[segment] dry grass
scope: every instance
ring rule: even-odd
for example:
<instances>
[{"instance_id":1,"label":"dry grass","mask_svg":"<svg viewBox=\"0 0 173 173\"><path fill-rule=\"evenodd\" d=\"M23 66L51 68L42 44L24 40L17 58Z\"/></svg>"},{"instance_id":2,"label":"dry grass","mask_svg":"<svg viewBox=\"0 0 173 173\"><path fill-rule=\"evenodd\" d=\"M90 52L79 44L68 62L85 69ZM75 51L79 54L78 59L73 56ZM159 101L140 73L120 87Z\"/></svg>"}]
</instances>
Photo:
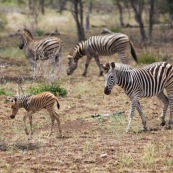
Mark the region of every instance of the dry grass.
<instances>
[{"instance_id":1,"label":"dry grass","mask_svg":"<svg viewBox=\"0 0 173 173\"><path fill-rule=\"evenodd\" d=\"M88 76L85 78L81 76L84 69L85 58L81 59L78 67L72 76L67 76L66 71L68 63L66 56L77 41L75 32L67 33L60 35L60 39L64 40L63 65L63 73L62 71L63 81L62 86L68 90L68 94L66 98L59 98L61 109L56 111L60 114L64 138L60 139L55 138L55 131L52 137L47 138L50 119L44 110L33 115L34 136L30 141L24 132L22 121L24 110L20 111L14 120L9 119L10 111L10 103L6 101L8 96L0 95L0 155L1 159L0 166L0 172L50 172L87 173L130 172L173 172L173 151L172 130L169 131L159 126L160 122L159 118L162 108L162 104L155 97L148 99L142 99L141 104L146 115L147 119L147 123L150 130L144 133L139 133L142 126L140 118L136 112L132 126L132 133L125 133L130 105L130 101L122 89L118 87L114 87L112 94L109 96L104 95L103 91L104 87L104 77L98 77L99 71L93 59L88 71ZM11 65L6 68L1 68L0 75L6 77L6 82L1 84L2 88L8 89L15 95L18 91L17 78L22 75L30 77L30 66L22 54L19 58L9 54L7 50L0 62L1 63L7 62ZM138 44L140 39L137 34L135 45L138 54L145 52L151 52L157 55L170 55L172 52L170 42L168 46L162 47L157 45L149 48L143 48L141 44ZM15 48L17 44L17 39L7 38L5 43L1 41L0 45L7 48L11 43ZM26 80L21 84L25 92L34 84L30 80ZM112 60L120 62L116 55L111 57L104 57L100 60L104 62ZM92 118L91 115L96 114L107 114L114 114L109 117L104 117ZM124 31L133 36L136 31L130 29ZM87 35L97 34L98 30L93 31ZM57 125L54 130L58 130ZM65 23L61 23L65 27ZM120 112L124 113L118 114Z\"/></svg>"}]
</instances>

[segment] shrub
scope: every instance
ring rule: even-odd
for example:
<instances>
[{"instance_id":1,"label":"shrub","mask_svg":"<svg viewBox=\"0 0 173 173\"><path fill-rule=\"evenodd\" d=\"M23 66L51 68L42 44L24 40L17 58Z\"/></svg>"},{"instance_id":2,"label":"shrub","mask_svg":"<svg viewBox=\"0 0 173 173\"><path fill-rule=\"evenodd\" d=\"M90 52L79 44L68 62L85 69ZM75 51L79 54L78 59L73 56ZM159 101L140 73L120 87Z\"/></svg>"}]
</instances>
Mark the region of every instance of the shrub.
<instances>
[{"instance_id":1,"label":"shrub","mask_svg":"<svg viewBox=\"0 0 173 173\"><path fill-rule=\"evenodd\" d=\"M38 36L42 36L46 33L44 31L38 28L35 30L35 31Z\"/></svg>"},{"instance_id":2,"label":"shrub","mask_svg":"<svg viewBox=\"0 0 173 173\"><path fill-rule=\"evenodd\" d=\"M7 20L5 15L1 13L0 14L0 29L3 30L4 30L7 23Z\"/></svg>"},{"instance_id":3,"label":"shrub","mask_svg":"<svg viewBox=\"0 0 173 173\"><path fill-rule=\"evenodd\" d=\"M160 60L159 58L151 54L143 54L141 55L140 55L138 59L139 61L139 63L146 64L150 64L156 62Z\"/></svg>"},{"instance_id":4,"label":"shrub","mask_svg":"<svg viewBox=\"0 0 173 173\"><path fill-rule=\"evenodd\" d=\"M38 85L33 87L29 90L29 93L34 94L38 94L43 92L48 91L52 93L57 96L58 95L62 97L65 97L67 94L67 90L59 85L57 85L53 84L55 85L43 84L42 85Z\"/></svg>"},{"instance_id":5,"label":"shrub","mask_svg":"<svg viewBox=\"0 0 173 173\"><path fill-rule=\"evenodd\" d=\"M6 95L6 93L4 89L0 89L0 95Z\"/></svg>"},{"instance_id":6,"label":"shrub","mask_svg":"<svg viewBox=\"0 0 173 173\"><path fill-rule=\"evenodd\" d=\"M111 26L110 30L113 32L117 33L121 33L122 32L122 28L119 26Z\"/></svg>"}]
</instances>

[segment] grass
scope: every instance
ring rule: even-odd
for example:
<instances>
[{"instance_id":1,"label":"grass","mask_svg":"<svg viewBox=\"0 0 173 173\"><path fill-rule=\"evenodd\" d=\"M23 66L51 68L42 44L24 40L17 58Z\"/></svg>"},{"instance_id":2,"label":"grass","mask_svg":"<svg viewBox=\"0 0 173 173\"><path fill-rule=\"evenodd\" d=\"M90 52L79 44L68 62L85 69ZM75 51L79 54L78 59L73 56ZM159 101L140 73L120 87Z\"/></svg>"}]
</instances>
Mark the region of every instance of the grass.
<instances>
[{"instance_id":1,"label":"grass","mask_svg":"<svg viewBox=\"0 0 173 173\"><path fill-rule=\"evenodd\" d=\"M57 95L63 97L67 96L67 90L59 85L60 84L55 85L54 83L53 85L47 84L40 84L35 86L34 86L31 88L30 88L28 92L31 94L38 94L43 92L48 91L52 93L57 96Z\"/></svg>"},{"instance_id":2,"label":"grass","mask_svg":"<svg viewBox=\"0 0 173 173\"><path fill-rule=\"evenodd\" d=\"M159 58L152 54L145 53L140 55L139 54L138 60L140 64L150 64L155 62L160 61L160 58Z\"/></svg>"}]
</instances>

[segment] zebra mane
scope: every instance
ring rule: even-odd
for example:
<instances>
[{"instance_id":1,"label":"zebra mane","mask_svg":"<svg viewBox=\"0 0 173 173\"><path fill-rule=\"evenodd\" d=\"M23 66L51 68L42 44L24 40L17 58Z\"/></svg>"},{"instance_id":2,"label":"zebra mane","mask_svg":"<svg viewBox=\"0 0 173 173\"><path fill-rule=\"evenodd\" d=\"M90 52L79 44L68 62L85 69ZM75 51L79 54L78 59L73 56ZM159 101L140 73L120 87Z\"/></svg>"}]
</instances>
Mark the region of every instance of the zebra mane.
<instances>
[{"instance_id":1,"label":"zebra mane","mask_svg":"<svg viewBox=\"0 0 173 173\"><path fill-rule=\"evenodd\" d=\"M102 66L104 70L108 72L110 68L111 69L116 69L122 71L126 70L130 70L134 69L130 66L126 64L111 62L107 63L106 64Z\"/></svg>"},{"instance_id":2,"label":"zebra mane","mask_svg":"<svg viewBox=\"0 0 173 173\"><path fill-rule=\"evenodd\" d=\"M77 43L74 47L69 54L69 55L74 56L72 55L78 51L80 51L80 53L81 53L80 49L84 47L85 41L80 41L82 42Z\"/></svg>"},{"instance_id":3,"label":"zebra mane","mask_svg":"<svg viewBox=\"0 0 173 173\"><path fill-rule=\"evenodd\" d=\"M24 28L24 31L28 37L33 39L33 35L31 33L28 29Z\"/></svg>"},{"instance_id":4,"label":"zebra mane","mask_svg":"<svg viewBox=\"0 0 173 173\"><path fill-rule=\"evenodd\" d=\"M13 101L18 102L29 99L32 95L33 94L27 94L29 95L16 96L11 100L15 100Z\"/></svg>"}]
</instances>

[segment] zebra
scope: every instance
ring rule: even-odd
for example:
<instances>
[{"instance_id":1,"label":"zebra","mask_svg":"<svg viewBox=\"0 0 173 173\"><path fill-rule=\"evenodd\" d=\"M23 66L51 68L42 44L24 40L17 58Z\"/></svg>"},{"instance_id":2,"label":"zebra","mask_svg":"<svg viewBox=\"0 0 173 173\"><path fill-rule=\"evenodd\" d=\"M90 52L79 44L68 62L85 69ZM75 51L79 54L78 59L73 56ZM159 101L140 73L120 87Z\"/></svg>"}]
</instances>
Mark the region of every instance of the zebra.
<instances>
[{"instance_id":1,"label":"zebra","mask_svg":"<svg viewBox=\"0 0 173 173\"><path fill-rule=\"evenodd\" d=\"M113 33L104 35L97 36L93 36L88 39L88 40L80 42L72 49L68 56L69 62L69 66L67 70L67 74L70 75L72 74L75 69L76 69L78 64L78 60L82 57L86 55L87 57L85 65L85 69L83 75L84 76L86 76L88 67L92 58L93 56L98 66L100 71L99 75L102 76L103 72L99 57L100 55L105 56L114 55L112 54L118 53L123 63L127 64L127 59L125 53L128 46L129 45L130 45L131 51L131 53L135 61L137 62L137 58L135 50L133 44L129 39L127 35L120 33Z\"/></svg>"},{"instance_id":2,"label":"zebra","mask_svg":"<svg viewBox=\"0 0 173 173\"><path fill-rule=\"evenodd\" d=\"M30 31L26 29L22 29L24 30L18 30L17 35L19 35L20 39L19 46L20 49L24 49L27 57L32 67L33 76L35 76L35 72L37 64L37 60L44 60L51 59L52 70L51 71L51 75L54 73L55 67L58 62L59 62L59 72L61 72L61 65L62 53L63 43L61 39L56 37L50 37L39 40L35 40L32 35Z\"/></svg>"},{"instance_id":3,"label":"zebra","mask_svg":"<svg viewBox=\"0 0 173 173\"><path fill-rule=\"evenodd\" d=\"M62 130L60 124L59 116L55 111L54 106L55 102L57 103L57 107L59 110L60 106L60 105L57 98L51 93L49 92L43 92L43 93L35 95L28 95L16 96L11 100L12 102L11 107L12 111L12 114L9 116L13 119L14 119L20 108L24 108L27 111L23 118L24 126L25 131L26 135L30 135L30 139L32 136L32 115L36 112L41 110L42 109L46 109L48 112L51 118L51 126L50 131L48 136L51 136L53 129L54 121L56 120L58 125L60 136L61 138L62 136ZM29 118L30 126L30 132L29 134L26 125L26 119ZM58 138L58 135L57 136Z\"/></svg>"},{"instance_id":4,"label":"zebra","mask_svg":"<svg viewBox=\"0 0 173 173\"><path fill-rule=\"evenodd\" d=\"M106 95L110 95L112 90L113 86L117 84L119 86L123 88L125 92L129 97L131 101L131 108L129 118L129 120L126 132L128 132L129 131L131 127L131 123L134 115L135 107L141 117L143 126L143 130L147 130L146 121L145 116L141 108L139 100L142 97L150 97L155 95L161 100L164 105L163 110L161 116L161 121L162 119L161 125L163 126L166 124L165 117L168 106L169 104L170 108L170 116L169 121L167 125L167 129L171 129L171 125L173 122L173 66L170 64L166 62L160 62L154 63L142 68L138 68L134 69L129 66L126 65L126 66L122 64L120 65L114 62L110 62L112 63L107 63L103 65L103 68L106 74L105 77L105 85L104 92ZM167 97L164 93L164 89L165 89L167 93Z\"/></svg>"}]
</instances>

